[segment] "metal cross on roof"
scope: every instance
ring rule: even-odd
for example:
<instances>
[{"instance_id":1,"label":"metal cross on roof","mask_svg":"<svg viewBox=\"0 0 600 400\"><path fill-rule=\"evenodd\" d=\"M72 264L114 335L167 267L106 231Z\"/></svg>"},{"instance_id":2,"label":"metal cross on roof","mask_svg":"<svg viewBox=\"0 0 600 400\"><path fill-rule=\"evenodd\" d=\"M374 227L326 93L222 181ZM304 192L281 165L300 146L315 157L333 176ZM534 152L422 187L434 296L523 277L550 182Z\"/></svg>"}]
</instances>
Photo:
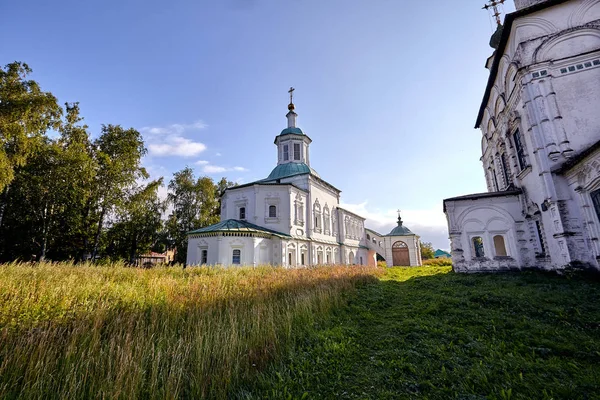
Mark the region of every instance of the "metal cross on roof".
<instances>
[{"instance_id":1,"label":"metal cross on roof","mask_svg":"<svg viewBox=\"0 0 600 400\"><path fill-rule=\"evenodd\" d=\"M288 92L290 95L290 104L294 103L293 102L293 93L295 89L296 88L290 87L289 91Z\"/></svg>"},{"instance_id":2,"label":"metal cross on roof","mask_svg":"<svg viewBox=\"0 0 600 400\"><path fill-rule=\"evenodd\" d=\"M501 25L500 13L497 5L504 4L505 0L490 0L489 2L484 5L483 9L489 10L491 8L493 12L494 13L492 13L496 20L497 24L497 25Z\"/></svg>"}]
</instances>

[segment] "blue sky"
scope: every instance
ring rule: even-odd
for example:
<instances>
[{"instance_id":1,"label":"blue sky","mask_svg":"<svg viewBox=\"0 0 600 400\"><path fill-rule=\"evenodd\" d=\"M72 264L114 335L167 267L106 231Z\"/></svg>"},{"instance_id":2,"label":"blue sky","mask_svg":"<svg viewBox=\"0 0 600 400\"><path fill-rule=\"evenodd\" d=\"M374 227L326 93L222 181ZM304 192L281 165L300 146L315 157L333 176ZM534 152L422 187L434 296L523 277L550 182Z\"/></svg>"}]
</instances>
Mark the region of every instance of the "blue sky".
<instances>
[{"instance_id":1,"label":"blue sky","mask_svg":"<svg viewBox=\"0 0 600 400\"><path fill-rule=\"evenodd\" d=\"M480 131L472 129L488 75L483 63L493 50L488 45L493 26L481 0L432 1L384 0L254 0L95 1L57 1L1 2L0 16L0 64L17 60L27 62L34 71L33 78L64 102L79 101L83 115L94 135L104 122L137 128L144 134L149 153L143 163L155 177L164 176L167 182L175 171L190 165L198 174L244 182L265 178L276 164L275 136L285 127L289 87L294 85L298 125L312 138L311 165L324 179L341 189L344 206L368 218L366 226L386 234L395 224L396 209L400 208L406 225L437 248L449 248L441 199L486 190L480 162ZM505 12L514 10L512 2L507 1Z\"/></svg>"}]
</instances>

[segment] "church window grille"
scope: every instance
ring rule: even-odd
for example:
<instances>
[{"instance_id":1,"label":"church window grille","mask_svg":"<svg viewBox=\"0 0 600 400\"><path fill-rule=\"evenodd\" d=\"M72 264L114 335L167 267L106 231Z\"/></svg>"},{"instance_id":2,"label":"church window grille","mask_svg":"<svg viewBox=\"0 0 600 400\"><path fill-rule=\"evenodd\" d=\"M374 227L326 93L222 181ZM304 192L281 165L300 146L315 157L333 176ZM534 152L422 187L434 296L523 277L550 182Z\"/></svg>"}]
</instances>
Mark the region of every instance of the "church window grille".
<instances>
[{"instance_id":1,"label":"church window grille","mask_svg":"<svg viewBox=\"0 0 600 400\"><path fill-rule=\"evenodd\" d=\"M289 159L289 147L288 145L284 145L283 148L283 159L284 161L288 161Z\"/></svg>"},{"instance_id":2,"label":"church window grille","mask_svg":"<svg viewBox=\"0 0 600 400\"><path fill-rule=\"evenodd\" d=\"M269 218L276 218L277 216L277 209L275 205L270 205L269 208Z\"/></svg>"},{"instance_id":3,"label":"church window grille","mask_svg":"<svg viewBox=\"0 0 600 400\"><path fill-rule=\"evenodd\" d=\"M201 251L201 264L207 264L207 250L205 249Z\"/></svg>"},{"instance_id":4,"label":"church window grille","mask_svg":"<svg viewBox=\"0 0 600 400\"><path fill-rule=\"evenodd\" d=\"M483 240L480 236L472 237L472 241L474 253L475 257L485 257L484 249Z\"/></svg>"},{"instance_id":5,"label":"church window grille","mask_svg":"<svg viewBox=\"0 0 600 400\"><path fill-rule=\"evenodd\" d=\"M301 253L301 265L305 265L305 253Z\"/></svg>"},{"instance_id":6,"label":"church window grille","mask_svg":"<svg viewBox=\"0 0 600 400\"><path fill-rule=\"evenodd\" d=\"M237 265L241 264L241 250L237 249L234 249L232 253L232 264L236 264Z\"/></svg>"},{"instance_id":7,"label":"church window grille","mask_svg":"<svg viewBox=\"0 0 600 400\"><path fill-rule=\"evenodd\" d=\"M519 168L522 170L526 168L527 164L525 152L521 139L520 131L517 129L513 135L513 139L517 155L518 165L519 163Z\"/></svg>"},{"instance_id":8,"label":"church window grille","mask_svg":"<svg viewBox=\"0 0 600 400\"><path fill-rule=\"evenodd\" d=\"M495 250L495 255L498 256L507 256L507 254L504 237L501 235L497 235L493 237L493 239Z\"/></svg>"},{"instance_id":9,"label":"church window grille","mask_svg":"<svg viewBox=\"0 0 600 400\"><path fill-rule=\"evenodd\" d=\"M239 219L241 220L245 220L246 218L246 211L245 207L240 207L239 212Z\"/></svg>"},{"instance_id":10,"label":"church window grille","mask_svg":"<svg viewBox=\"0 0 600 400\"><path fill-rule=\"evenodd\" d=\"M300 145L299 143L295 143L294 146L294 160L300 160L301 158L301 151Z\"/></svg>"},{"instance_id":11,"label":"church window grille","mask_svg":"<svg viewBox=\"0 0 600 400\"><path fill-rule=\"evenodd\" d=\"M539 220L535 221L537 236L541 252L541 255L545 255L546 251L546 248L544 240L543 233L541 226L541 224Z\"/></svg>"}]
</instances>

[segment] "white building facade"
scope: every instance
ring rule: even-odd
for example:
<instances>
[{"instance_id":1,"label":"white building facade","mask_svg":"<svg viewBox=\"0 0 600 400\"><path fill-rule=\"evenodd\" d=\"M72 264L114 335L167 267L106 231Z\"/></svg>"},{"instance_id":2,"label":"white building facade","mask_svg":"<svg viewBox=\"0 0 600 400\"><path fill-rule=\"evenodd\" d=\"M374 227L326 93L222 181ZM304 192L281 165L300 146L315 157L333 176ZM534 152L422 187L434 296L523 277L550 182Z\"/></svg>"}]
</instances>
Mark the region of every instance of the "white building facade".
<instances>
[{"instance_id":1,"label":"white building facade","mask_svg":"<svg viewBox=\"0 0 600 400\"><path fill-rule=\"evenodd\" d=\"M297 115L294 110L294 104L290 103L287 116L288 126L274 139L277 150L277 165L265 179L227 189L222 197L221 221L217 224L195 230L188 234L187 265L279 265L289 267L334 264L346 264L375 265L377 252L385 252L384 248L367 239L364 223L366 219L340 207L340 190L321 178L317 172L310 167L310 145L312 141L296 124ZM420 250L418 257L413 254L420 249L417 235L411 233L404 242L411 255L409 265L420 265Z\"/></svg>"},{"instance_id":2,"label":"white building facade","mask_svg":"<svg viewBox=\"0 0 600 400\"><path fill-rule=\"evenodd\" d=\"M600 256L600 0L515 0L516 12L507 15L490 43L496 50L487 62L490 75L476 124L482 132L482 162L489 192L444 199L444 210L447 216L454 270L464 272L527 268L558 269L577 265L598 268Z\"/></svg>"}]
</instances>

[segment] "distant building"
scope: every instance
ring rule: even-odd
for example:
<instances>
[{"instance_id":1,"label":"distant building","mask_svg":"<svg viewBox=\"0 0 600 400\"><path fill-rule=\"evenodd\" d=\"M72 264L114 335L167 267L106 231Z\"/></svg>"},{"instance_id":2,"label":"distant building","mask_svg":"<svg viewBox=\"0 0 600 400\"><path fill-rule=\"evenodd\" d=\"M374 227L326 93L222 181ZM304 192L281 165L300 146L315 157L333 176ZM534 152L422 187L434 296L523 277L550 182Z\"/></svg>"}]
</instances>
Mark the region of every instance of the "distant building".
<instances>
[{"instance_id":1,"label":"distant building","mask_svg":"<svg viewBox=\"0 0 600 400\"><path fill-rule=\"evenodd\" d=\"M445 251L439 249L434 252L434 258L451 258L451 254Z\"/></svg>"},{"instance_id":2,"label":"distant building","mask_svg":"<svg viewBox=\"0 0 600 400\"><path fill-rule=\"evenodd\" d=\"M557 269L570 265L586 265L598 268L600 253L600 0L515 0L516 11L507 15L490 42L495 51L486 64L490 74L475 126L482 131L481 147L483 168L489 192L462 196L444 200L444 210L447 216L454 269L460 272L497 270L530 267Z\"/></svg>"},{"instance_id":3,"label":"distant building","mask_svg":"<svg viewBox=\"0 0 600 400\"><path fill-rule=\"evenodd\" d=\"M174 259L175 254L175 250L168 250L163 253L151 252L146 254L140 255L137 259L136 263L138 267L143 267L147 268L159 264L167 264L171 263Z\"/></svg>"},{"instance_id":4,"label":"distant building","mask_svg":"<svg viewBox=\"0 0 600 400\"><path fill-rule=\"evenodd\" d=\"M401 219L390 235L382 236L372 231L365 231L365 218L341 207L339 203L341 191L323 179L310 165L310 145L312 141L296 124L295 105L290 101L287 115L288 125L273 141L277 147L277 165L265 179L227 189L222 197L221 222L188 233L187 265L213 264L226 265L256 265L267 264L291 267L330 264L350 264L375 265L377 252L387 260L388 265L420 265L419 238L402 225Z\"/></svg>"}]
</instances>

